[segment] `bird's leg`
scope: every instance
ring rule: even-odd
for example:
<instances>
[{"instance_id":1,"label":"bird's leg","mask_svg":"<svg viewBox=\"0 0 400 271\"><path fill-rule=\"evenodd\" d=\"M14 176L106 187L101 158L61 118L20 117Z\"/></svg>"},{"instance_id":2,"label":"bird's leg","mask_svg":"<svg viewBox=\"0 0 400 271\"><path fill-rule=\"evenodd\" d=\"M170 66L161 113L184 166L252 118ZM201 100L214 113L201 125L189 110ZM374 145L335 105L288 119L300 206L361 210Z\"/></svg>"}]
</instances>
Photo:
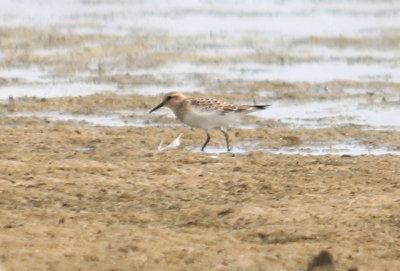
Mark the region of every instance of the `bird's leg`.
<instances>
[{"instance_id":1,"label":"bird's leg","mask_svg":"<svg viewBox=\"0 0 400 271\"><path fill-rule=\"evenodd\" d=\"M202 147L201 150L202 151L204 152L205 147L206 147L210 140L210 136L207 130L205 130L206 134L207 137L205 142Z\"/></svg>"},{"instance_id":2,"label":"bird's leg","mask_svg":"<svg viewBox=\"0 0 400 271\"><path fill-rule=\"evenodd\" d=\"M231 150L229 142L229 135L226 130L225 130L222 128L220 128L220 131L224 134L226 142L227 150L227 152L230 152Z\"/></svg>"}]
</instances>

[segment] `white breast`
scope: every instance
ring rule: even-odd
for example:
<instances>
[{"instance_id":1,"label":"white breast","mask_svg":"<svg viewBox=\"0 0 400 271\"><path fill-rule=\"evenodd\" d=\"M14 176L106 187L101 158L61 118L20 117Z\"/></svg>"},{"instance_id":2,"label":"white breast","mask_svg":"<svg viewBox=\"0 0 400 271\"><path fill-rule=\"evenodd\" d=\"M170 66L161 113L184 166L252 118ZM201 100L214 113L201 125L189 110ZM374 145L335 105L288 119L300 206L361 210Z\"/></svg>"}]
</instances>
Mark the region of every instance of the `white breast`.
<instances>
[{"instance_id":1,"label":"white breast","mask_svg":"<svg viewBox=\"0 0 400 271\"><path fill-rule=\"evenodd\" d=\"M227 127L237 121L237 114L227 114L223 115L217 112L187 112L183 118L183 122L188 125L193 127L207 129L217 129L223 127Z\"/></svg>"}]
</instances>

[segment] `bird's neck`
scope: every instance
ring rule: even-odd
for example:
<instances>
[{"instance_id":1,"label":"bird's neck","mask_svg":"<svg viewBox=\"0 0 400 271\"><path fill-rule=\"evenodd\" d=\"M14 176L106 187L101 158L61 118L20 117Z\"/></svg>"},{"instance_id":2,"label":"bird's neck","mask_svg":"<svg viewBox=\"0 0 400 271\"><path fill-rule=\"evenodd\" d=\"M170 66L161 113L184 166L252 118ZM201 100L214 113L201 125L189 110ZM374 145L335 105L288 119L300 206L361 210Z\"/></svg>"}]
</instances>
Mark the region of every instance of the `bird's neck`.
<instances>
[{"instance_id":1,"label":"bird's neck","mask_svg":"<svg viewBox=\"0 0 400 271\"><path fill-rule=\"evenodd\" d=\"M174 112L174 113L177 119L180 119L178 120L183 121L186 107L186 103L184 102L182 103L177 106L173 108L170 109Z\"/></svg>"}]
</instances>

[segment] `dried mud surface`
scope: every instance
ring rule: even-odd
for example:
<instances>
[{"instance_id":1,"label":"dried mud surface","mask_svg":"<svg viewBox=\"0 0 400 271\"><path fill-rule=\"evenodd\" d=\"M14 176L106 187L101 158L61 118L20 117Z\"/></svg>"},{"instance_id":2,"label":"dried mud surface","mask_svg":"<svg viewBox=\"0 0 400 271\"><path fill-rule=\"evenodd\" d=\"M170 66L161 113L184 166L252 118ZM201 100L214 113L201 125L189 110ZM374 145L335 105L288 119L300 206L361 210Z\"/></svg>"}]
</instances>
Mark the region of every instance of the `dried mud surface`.
<instances>
[{"instance_id":1,"label":"dried mud surface","mask_svg":"<svg viewBox=\"0 0 400 271\"><path fill-rule=\"evenodd\" d=\"M69 97L49 99L27 98L13 98L0 104L0 262L5 270L282 270L306 270L315 255L327 250L333 257L333 265L321 270L400 270L400 157L392 155L337 156L333 155L315 156L277 155L266 152L239 154L224 153L217 155L191 151L191 147L200 145L204 139L201 131L177 125L175 121L162 115L146 116L148 123L155 121L168 125L160 127L97 127L79 123L45 120L33 117L16 117L8 114L22 112L58 111L86 114L116 110L131 110L144 112L156 104L160 97L134 95L124 96L105 93L85 97ZM0 45L3 54L2 67L38 64L51 70L54 76L72 76L88 70L92 73L86 80L97 82L115 82L128 87L143 84L174 84L168 80L132 75L123 72L108 76L107 71L111 66L130 68L155 67L167 61L221 62L234 63L237 58L201 57L191 54L191 40L181 40L179 45L172 38L160 36L113 37L96 35L78 36L26 29L2 29ZM368 88L378 92L362 94L376 100L390 103L378 89L399 90L397 83L343 81L320 84L275 82L246 82L238 80L221 80L217 83L206 78L198 78L207 88L217 90L212 96L233 101L250 101L266 89L271 91L271 101L282 99L327 99L344 97L343 89L347 87ZM236 129L231 132L233 143L256 140L261 146L278 148L308 141L357 139L368 144L400 147L399 132L362 129L356 126L312 130L302 129L292 130L279 123L248 117L245 122L258 125L256 129ZM343 46L363 46L364 40L345 39L315 39L296 41L302 44L315 42ZM160 152L156 150L161 140L171 142L180 132L184 133L181 148ZM70 48L69 54L35 55L37 49L49 50L54 47ZM263 62L298 61L292 57L271 53L264 56ZM225 144L222 135L215 133L210 144L215 147ZM0 78L1 86L18 85L26 82ZM162 43L166 47L155 51L153 45ZM250 60L261 59L261 55L249 55ZM100 59L98 65L91 64L92 59ZM203 97L211 93L197 93Z\"/></svg>"}]
</instances>

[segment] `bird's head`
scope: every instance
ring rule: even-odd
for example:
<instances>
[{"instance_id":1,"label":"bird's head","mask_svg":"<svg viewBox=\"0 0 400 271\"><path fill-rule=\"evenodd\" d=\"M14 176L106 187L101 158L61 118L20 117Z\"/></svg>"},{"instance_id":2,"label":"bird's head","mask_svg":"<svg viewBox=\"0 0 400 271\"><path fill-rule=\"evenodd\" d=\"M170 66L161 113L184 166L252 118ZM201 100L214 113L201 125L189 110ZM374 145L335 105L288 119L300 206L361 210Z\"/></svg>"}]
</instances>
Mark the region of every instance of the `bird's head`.
<instances>
[{"instance_id":1,"label":"bird's head","mask_svg":"<svg viewBox=\"0 0 400 271\"><path fill-rule=\"evenodd\" d=\"M173 110L178 107L178 106L182 101L186 99L186 96L179 92L168 92L164 97L163 101L159 104L149 111L149 113L151 113L155 111L164 106L165 106Z\"/></svg>"}]
</instances>

